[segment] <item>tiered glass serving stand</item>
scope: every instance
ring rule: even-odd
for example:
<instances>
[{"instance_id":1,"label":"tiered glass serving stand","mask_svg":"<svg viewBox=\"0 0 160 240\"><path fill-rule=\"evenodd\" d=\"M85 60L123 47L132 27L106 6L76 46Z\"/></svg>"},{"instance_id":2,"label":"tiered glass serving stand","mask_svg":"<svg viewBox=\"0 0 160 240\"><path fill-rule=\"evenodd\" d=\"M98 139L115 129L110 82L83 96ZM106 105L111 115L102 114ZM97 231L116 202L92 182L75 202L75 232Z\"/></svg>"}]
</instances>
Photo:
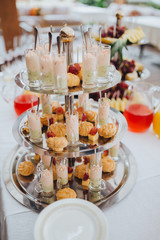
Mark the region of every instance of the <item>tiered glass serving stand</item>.
<instances>
[{"instance_id":1,"label":"tiered glass serving stand","mask_svg":"<svg viewBox=\"0 0 160 240\"><path fill-rule=\"evenodd\" d=\"M78 144L75 146L69 146L64 149L63 152L55 152L47 147L46 142L46 134L43 132L43 141L39 144L31 142L29 137L24 134L22 130L24 125L27 120L27 115L25 111L16 121L13 127L13 134L19 145L17 146L9 156L4 167L4 178L7 189L14 198L22 204L31 209L39 212L46 206L56 200L55 193L52 198L46 198L41 196L41 194L35 191L35 187L39 180L35 165L35 173L28 177L24 177L18 174L17 170L19 163L25 160L31 160L36 165L33 159L36 152L42 156L43 154L55 157L68 158L69 166L74 167L76 163L76 158L99 153L112 147L117 143L120 142L124 134L127 130L127 124L125 119L121 113L111 108L109 114L110 121L115 123L117 127L117 134L112 138L105 140L99 137L98 141L94 145L85 138L80 137ZM78 198L86 199L101 207L106 207L112 205L112 204L121 200L127 195L134 185L136 180L136 165L134 157L126 146L122 143L120 143L120 147L118 159L116 162L116 168L113 174L105 173L102 177L106 184L106 189L98 192L91 192L88 190L83 190L82 187L81 181L74 176L74 170L73 173L73 177L72 181L69 181L68 186L75 190ZM60 102L63 106L64 103L66 107L74 105L74 96L87 92L97 92L114 86L120 81L121 77L119 72L113 67L111 67L108 77L108 83L102 86L98 86L93 90L83 90L82 85L78 88L73 88L64 93L64 101ZM15 79L16 84L21 88L35 92L51 94L55 94L53 90L44 90L39 87L30 88L26 73L22 72L17 75ZM91 109L98 112L98 103L92 100L91 99L90 104ZM56 181L53 188L56 193Z\"/></svg>"}]
</instances>

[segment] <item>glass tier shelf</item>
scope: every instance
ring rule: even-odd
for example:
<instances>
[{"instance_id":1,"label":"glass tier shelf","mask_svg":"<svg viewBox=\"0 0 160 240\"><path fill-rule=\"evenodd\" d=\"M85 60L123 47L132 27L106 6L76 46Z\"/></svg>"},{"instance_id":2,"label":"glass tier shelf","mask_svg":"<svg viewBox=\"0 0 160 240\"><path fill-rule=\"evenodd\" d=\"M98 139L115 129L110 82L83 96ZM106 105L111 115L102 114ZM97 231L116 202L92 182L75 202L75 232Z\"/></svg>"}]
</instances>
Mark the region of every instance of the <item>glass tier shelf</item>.
<instances>
[{"instance_id":1,"label":"glass tier shelf","mask_svg":"<svg viewBox=\"0 0 160 240\"><path fill-rule=\"evenodd\" d=\"M85 137L80 137L78 142L76 146L68 146L64 148L63 152L56 152L48 148L46 142L46 132L43 132L43 138L42 143L34 143L30 141L30 138L23 133L22 129L24 125L27 120L27 116L26 112L21 115L16 121L13 127L13 134L17 142L22 146L24 146L32 151L37 153L41 155L48 155L58 157L63 157L72 158L79 157L96 153L101 152L110 148L120 141L127 130L127 123L125 117L118 111L112 108L111 107L109 114L108 122L114 122L114 123L117 127L117 132L115 136L111 138L107 139L103 138L99 136L98 140L94 143L89 140ZM91 105L91 109L98 112L98 103L92 100Z\"/></svg>"},{"instance_id":2,"label":"glass tier shelf","mask_svg":"<svg viewBox=\"0 0 160 240\"><path fill-rule=\"evenodd\" d=\"M120 82L121 80L121 75L119 71L117 71L113 65L110 65L109 70L107 77L106 83L102 85L97 84L97 86L93 88L89 89L83 89L82 84L80 86L76 87L68 88L68 90L66 91L61 92L57 93L58 92L53 89L50 89L42 88L41 85L40 80L37 85L37 82L34 87L29 84L28 76L27 71L24 71L16 75L15 80L16 84L20 87L26 90L38 93L50 94L67 95L78 95L84 93L91 93L100 91L105 90L114 86Z\"/></svg>"}]
</instances>

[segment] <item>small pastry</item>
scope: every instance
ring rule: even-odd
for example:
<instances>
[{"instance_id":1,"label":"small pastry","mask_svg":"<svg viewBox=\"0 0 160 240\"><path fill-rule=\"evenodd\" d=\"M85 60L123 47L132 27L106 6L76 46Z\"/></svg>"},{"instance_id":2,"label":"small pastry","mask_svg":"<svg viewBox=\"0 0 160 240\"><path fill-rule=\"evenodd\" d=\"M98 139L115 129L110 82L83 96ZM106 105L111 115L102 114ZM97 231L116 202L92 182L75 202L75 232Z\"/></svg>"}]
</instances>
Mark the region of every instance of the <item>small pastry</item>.
<instances>
[{"instance_id":1,"label":"small pastry","mask_svg":"<svg viewBox=\"0 0 160 240\"><path fill-rule=\"evenodd\" d=\"M53 114L43 114L40 119L41 119L41 123L46 126L48 126L48 119L49 117L50 124L55 123L57 120L57 115Z\"/></svg>"},{"instance_id":2,"label":"small pastry","mask_svg":"<svg viewBox=\"0 0 160 240\"><path fill-rule=\"evenodd\" d=\"M95 142L98 138L98 133L97 135L98 130L97 127L93 127L90 131L88 135L88 139L92 141L93 142Z\"/></svg>"},{"instance_id":3,"label":"small pastry","mask_svg":"<svg viewBox=\"0 0 160 240\"><path fill-rule=\"evenodd\" d=\"M73 168L72 167L68 167L68 179L71 180L73 175Z\"/></svg>"},{"instance_id":4,"label":"small pastry","mask_svg":"<svg viewBox=\"0 0 160 240\"><path fill-rule=\"evenodd\" d=\"M64 137L51 137L46 140L47 144L48 147L56 152L62 152L64 148L68 145L68 142L66 138Z\"/></svg>"},{"instance_id":5,"label":"small pastry","mask_svg":"<svg viewBox=\"0 0 160 240\"><path fill-rule=\"evenodd\" d=\"M88 190L89 182L89 174L87 173L85 173L82 179L82 188Z\"/></svg>"},{"instance_id":6,"label":"small pastry","mask_svg":"<svg viewBox=\"0 0 160 240\"><path fill-rule=\"evenodd\" d=\"M108 156L109 154L109 150L105 150L102 155L102 158Z\"/></svg>"},{"instance_id":7,"label":"small pastry","mask_svg":"<svg viewBox=\"0 0 160 240\"><path fill-rule=\"evenodd\" d=\"M89 111L85 111L85 113L87 117L87 121L91 122L95 122L97 116L97 112L91 111L93 110L87 110Z\"/></svg>"},{"instance_id":8,"label":"small pastry","mask_svg":"<svg viewBox=\"0 0 160 240\"><path fill-rule=\"evenodd\" d=\"M133 73L127 73L125 76L125 80L129 80L130 81L134 80L138 78L138 75L136 71L131 72Z\"/></svg>"},{"instance_id":9,"label":"small pastry","mask_svg":"<svg viewBox=\"0 0 160 240\"><path fill-rule=\"evenodd\" d=\"M64 119L64 111L62 107L58 107L56 110L57 121L60 121Z\"/></svg>"},{"instance_id":10,"label":"small pastry","mask_svg":"<svg viewBox=\"0 0 160 240\"><path fill-rule=\"evenodd\" d=\"M69 188L65 188L58 190L56 194L57 200L65 199L70 198L76 198L76 196L77 196L75 191L73 189Z\"/></svg>"},{"instance_id":11,"label":"small pastry","mask_svg":"<svg viewBox=\"0 0 160 240\"><path fill-rule=\"evenodd\" d=\"M36 164L38 164L41 158L39 154L35 153L34 160Z\"/></svg>"},{"instance_id":12,"label":"small pastry","mask_svg":"<svg viewBox=\"0 0 160 240\"><path fill-rule=\"evenodd\" d=\"M115 126L113 123L109 123L103 126L98 129L98 134L102 137L106 138L110 138L114 136L116 134L117 130L116 124Z\"/></svg>"},{"instance_id":13,"label":"small pastry","mask_svg":"<svg viewBox=\"0 0 160 240\"><path fill-rule=\"evenodd\" d=\"M114 161L111 157L107 156L106 156L101 159L103 167L102 171L106 173L106 172L110 173L114 171L116 166Z\"/></svg>"},{"instance_id":14,"label":"small pastry","mask_svg":"<svg viewBox=\"0 0 160 240\"><path fill-rule=\"evenodd\" d=\"M79 134L80 136L84 136L87 137L90 132L91 128L92 130L93 124L89 122L81 122L79 126Z\"/></svg>"},{"instance_id":15,"label":"small pastry","mask_svg":"<svg viewBox=\"0 0 160 240\"><path fill-rule=\"evenodd\" d=\"M18 167L18 173L22 175L23 176L28 176L32 174L33 174L34 170L34 166L32 162L28 161L23 161L25 162L21 162Z\"/></svg>"},{"instance_id":16,"label":"small pastry","mask_svg":"<svg viewBox=\"0 0 160 240\"><path fill-rule=\"evenodd\" d=\"M74 31L71 27L65 26L60 30L60 35L62 42L72 42L74 40L75 36Z\"/></svg>"},{"instance_id":17,"label":"small pastry","mask_svg":"<svg viewBox=\"0 0 160 240\"><path fill-rule=\"evenodd\" d=\"M29 132L28 121L26 121L23 128L23 134L25 135L29 134Z\"/></svg>"},{"instance_id":18,"label":"small pastry","mask_svg":"<svg viewBox=\"0 0 160 240\"><path fill-rule=\"evenodd\" d=\"M65 137L66 131L66 126L62 123L56 123L51 125L50 126L50 131L54 133L57 137Z\"/></svg>"},{"instance_id":19,"label":"small pastry","mask_svg":"<svg viewBox=\"0 0 160 240\"><path fill-rule=\"evenodd\" d=\"M86 165L84 164L79 164L81 165L77 165L75 168L75 177L80 178L78 179L82 179L84 175L86 172ZM87 173L89 173L89 169L87 167Z\"/></svg>"},{"instance_id":20,"label":"small pastry","mask_svg":"<svg viewBox=\"0 0 160 240\"><path fill-rule=\"evenodd\" d=\"M52 108L52 112L55 113L56 113L56 109L59 107L61 107L61 104L57 101L53 101L51 102Z\"/></svg>"},{"instance_id":21,"label":"small pastry","mask_svg":"<svg viewBox=\"0 0 160 240\"><path fill-rule=\"evenodd\" d=\"M86 115L84 112L84 108L83 107L79 107L78 109L77 107L77 111L79 115L79 120L82 120L83 115L85 114L85 117ZM86 119L85 120L88 118L86 116Z\"/></svg>"},{"instance_id":22,"label":"small pastry","mask_svg":"<svg viewBox=\"0 0 160 240\"><path fill-rule=\"evenodd\" d=\"M73 87L81 85L80 84L80 80L78 76L74 74L70 73L67 73L67 77L68 87Z\"/></svg>"}]
</instances>

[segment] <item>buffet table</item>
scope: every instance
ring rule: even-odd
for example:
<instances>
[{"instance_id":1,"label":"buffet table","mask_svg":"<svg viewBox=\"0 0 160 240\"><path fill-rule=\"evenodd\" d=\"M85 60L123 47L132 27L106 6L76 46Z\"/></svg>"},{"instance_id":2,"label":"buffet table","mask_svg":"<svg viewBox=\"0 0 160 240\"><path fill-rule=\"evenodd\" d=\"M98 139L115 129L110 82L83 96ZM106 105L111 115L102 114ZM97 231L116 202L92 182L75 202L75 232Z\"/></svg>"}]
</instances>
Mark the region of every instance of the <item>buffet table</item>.
<instances>
[{"instance_id":1,"label":"buffet table","mask_svg":"<svg viewBox=\"0 0 160 240\"><path fill-rule=\"evenodd\" d=\"M160 210L159 206L160 192L160 163L159 159L160 147L160 141L153 135L152 128L147 132L142 134L138 134L127 132L122 141L131 151L136 158L138 170L137 182L134 188L127 197L120 202L107 209L103 209L103 211L108 220L109 228L109 239L114 240L120 239L127 240L143 239L148 240L157 240L159 236ZM17 118L12 105L7 104L0 96L0 107L1 111L0 128L1 135L0 150L0 174L1 178L0 189L0 198L1 240L18 240L22 239L24 240L33 239L33 233L34 225L38 215L20 204L15 200L11 196L7 191L4 185L3 178L3 165L9 152L17 145L12 135L12 125Z\"/></svg>"}]
</instances>

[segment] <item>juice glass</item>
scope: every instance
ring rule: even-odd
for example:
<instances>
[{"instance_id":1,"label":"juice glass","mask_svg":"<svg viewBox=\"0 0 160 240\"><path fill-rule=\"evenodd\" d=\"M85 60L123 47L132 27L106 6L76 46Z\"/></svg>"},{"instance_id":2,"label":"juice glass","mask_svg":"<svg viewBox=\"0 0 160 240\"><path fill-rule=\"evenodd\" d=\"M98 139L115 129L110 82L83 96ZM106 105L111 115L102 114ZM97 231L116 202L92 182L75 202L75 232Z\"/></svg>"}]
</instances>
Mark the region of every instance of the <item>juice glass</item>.
<instances>
[{"instance_id":1,"label":"juice glass","mask_svg":"<svg viewBox=\"0 0 160 240\"><path fill-rule=\"evenodd\" d=\"M159 108L156 112L153 118L153 129L154 133L158 136L159 139L160 137L160 106Z\"/></svg>"},{"instance_id":2,"label":"juice glass","mask_svg":"<svg viewBox=\"0 0 160 240\"><path fill-rule=\"evenodd\" d=\"M132 93L125 110L124 113L124 115L128 123L128 130L134 132L143 132L147 130L150 126L152 122L153 118L152 99L152 86L151 84L143 83L136 83L138 84L134 84Z\"/></svg>"}]
</instances>

